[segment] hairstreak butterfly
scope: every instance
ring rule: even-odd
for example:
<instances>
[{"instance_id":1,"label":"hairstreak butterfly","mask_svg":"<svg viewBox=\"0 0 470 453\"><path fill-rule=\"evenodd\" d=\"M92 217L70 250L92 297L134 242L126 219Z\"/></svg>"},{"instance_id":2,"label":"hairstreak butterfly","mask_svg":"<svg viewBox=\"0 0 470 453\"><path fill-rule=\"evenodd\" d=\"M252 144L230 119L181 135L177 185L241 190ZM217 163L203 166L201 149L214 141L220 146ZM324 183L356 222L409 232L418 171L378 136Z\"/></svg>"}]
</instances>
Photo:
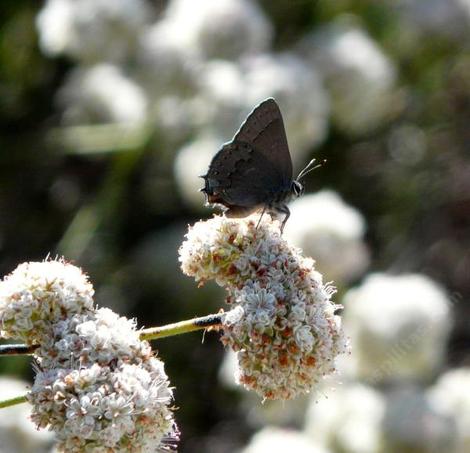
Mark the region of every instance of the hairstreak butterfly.
<instances>
[{"instance_id":1,"label":"hairstreak butterfly","mask_svg":"<svg viewBox=\"0 0 470 453\"><path fill-rule=\"evenodd\" d=\"M279 106L273 98L268 98L253 109L231 141L223 145L211 161L207 174L201 177L205 179L205 186L201 190L205 195L207 204L222 205L227 217L244 217L259 209L263 209L261 217L266 211L272 215L285 214L281 227L282 232L290 213L286 202L303 194L304 189L299 180L313 169L314 159L301 171L296 180L292 176L292 163L283 121Z\"/></svg>"}]
</instances>

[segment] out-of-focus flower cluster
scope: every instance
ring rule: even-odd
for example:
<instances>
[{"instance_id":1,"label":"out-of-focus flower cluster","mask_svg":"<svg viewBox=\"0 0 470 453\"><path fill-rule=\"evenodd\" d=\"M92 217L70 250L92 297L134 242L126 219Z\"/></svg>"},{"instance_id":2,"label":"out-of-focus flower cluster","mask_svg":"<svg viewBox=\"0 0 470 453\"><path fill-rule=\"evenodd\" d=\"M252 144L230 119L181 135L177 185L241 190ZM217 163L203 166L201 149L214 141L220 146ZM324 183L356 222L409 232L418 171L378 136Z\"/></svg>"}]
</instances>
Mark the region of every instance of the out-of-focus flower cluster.
<instances>
[{"instance_id":1,"label":"out-of-focus flower cluster","mask_svg":"<svg viewBox=\"0 0 470 453\"><path fill-rule=\"evenodd\" d=\"M349 362L353 375L376 384L396 380L424 381L431 379L443 364L446 344L452 323L449 300L443 290L429 278L418 274L411 274L396 276L381 274L370 274L359 288L349 290L344 298L345 312L345 322L356 352Z\"/></svg>"},{"instance_id":2,"label":"out-of-focus flower cluster","mask_svg":"<svg viewBox=\"0 0 470 453\"><path fill-rule=\"evenodd\" d=\"M178 438L171 409L172 393L162 362L154 356L148 342L141 341L134 321L123 318L106 308L97 309L93 304L93 288L79 268L62 261L46 261L34 263L24 263L0 283L0 317L2 335L40 345L35 351L36 367L36 378L27 398L32 405L32 419L39 428L48 428L56 433L59 451L81 452L86 451L154 451L159 445L164 446Z\"/></svg>"},{"instance_id":3,"label":"out-of-focus flower cluster","mask_svg":"<svg viewBox=\"0 0 470 453\"><path fill-rule=\"evenodd\" d=\"M470 449L470 396L468 390L470 383L470 366L452 369L441 375L433 387L430 388L428 395L431 404L435 410L453 422L455 426L454 449L458 453L464 453Z\"/></svg>"},{"instance_id":4,"label":"out-of-focus flower cluster","mask_svg":"<svg viewBox=\"0 0 470 453\"><path fill-rule=\"evenodd\" d=\"M21 404L1 409L0 424L0 451L3 453L12 453L16 452L29 453L45 453L50 452L54 439L53 433L43 430L37 430L36 426L30 419L30 409L27 405ZM9 377L0 377L0 394L2 399L13 398L23 393L29 382Z\"/></svg>"},{"instance_id":5,"label":"out-of-focus flower cluster","mask_svg":"<svg viewBox=\"0 0 470 453\"><path fill-rule=\"evenodd\" d=\"M294 451L297 453L328 453L322 447L315 445L309 437L302 433L293 430L283 429L268 426L254 435L250 443L241 453L282 453L286 451Z\"/></svg>"},{"instance_id":6,"label":"out-of-focus flower cluster","mask_svg":"<svg viewBox=\"0 0 470 453\"><path fill-rule=\"evenodd\" d=\"M327 25L304 38L299 45L299 49L312 64L319 68L323 75L331 95L332 103L332 115L337 125L346 132L353 135L360 135L374 130L393 116L399 108L400 97L394 91L396 80L396 71L393 63L364 31L348 17L339 19L334 23Z\"/></svg>"},{"instance_id":7,"label":"out-of-focus flower cluster","mask_svg":"<svg viewBox=\"0 0 470 453\"><path fill-rule=\"evenodd\" d=\"M307 393L327 375L335 371L334 359L340 354L347 352L347 343L342 331L340 318L334 313L338 307L330 300L334 288L323 284L321 275L315 270L313 260L302 256L297 249L292 246L280 236L278 224L264 217L257 228L258 214L244 219L229 219L219 216L191 227L180 250L180 256L183 272L202 283L208 280L214 280L229 291L227 301L233 308L226 313L221 341L236 352L238 363L235 379L247 388L254 390L266 399L291 399L300 394Z\"/></svg>"},{"instance_id":8,"label":"out-of-focus flower cluster","mask_svg":"<svg viewBox=\"0 0 470 453\"><path fill-rule=\"evenodd\" d=\"M303 250L305 254L314 257L317 263L317 268L330 279L342 285L360 276L366 269L369 263L369 252L363 240L365 232L365 222L363 216L355 209L344 202L337 193L329 190L325 190L312 194L308 194L296 200L290 205L291 215L285 230L286 237Z\"/></svg>"}]
</instances>

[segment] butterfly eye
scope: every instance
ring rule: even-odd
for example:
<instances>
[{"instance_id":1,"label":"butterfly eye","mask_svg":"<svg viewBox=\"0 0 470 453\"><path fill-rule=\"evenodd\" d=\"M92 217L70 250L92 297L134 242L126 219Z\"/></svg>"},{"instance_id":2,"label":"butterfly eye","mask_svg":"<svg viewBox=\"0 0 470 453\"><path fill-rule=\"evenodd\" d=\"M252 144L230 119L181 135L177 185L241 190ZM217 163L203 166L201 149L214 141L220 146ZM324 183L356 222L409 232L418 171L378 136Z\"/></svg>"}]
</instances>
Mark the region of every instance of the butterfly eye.
<instances>
[{"instance_id":1,"label":"butterfly eye","mask_svg":"<svg viewBox=\"0 0 470 453\"><path fill-rule=\"evenodd\" d=\"M304 192L304 188L302 184L295 180L292 183L292 190L293 194L297 197L300 197Z\"/></svg>"}]
</instances>

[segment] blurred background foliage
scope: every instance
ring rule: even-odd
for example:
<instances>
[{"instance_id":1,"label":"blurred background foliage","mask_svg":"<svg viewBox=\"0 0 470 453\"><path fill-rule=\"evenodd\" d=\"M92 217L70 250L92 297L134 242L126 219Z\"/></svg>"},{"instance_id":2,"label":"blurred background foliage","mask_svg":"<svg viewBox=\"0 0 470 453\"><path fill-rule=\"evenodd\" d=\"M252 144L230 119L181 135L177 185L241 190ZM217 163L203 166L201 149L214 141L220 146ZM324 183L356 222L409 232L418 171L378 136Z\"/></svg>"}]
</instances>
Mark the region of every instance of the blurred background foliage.
<instances>
[{"instance_id":1,"label":"blurred background foliage","mask_svg":"<svg viewBox=\"0 0 470 453\"><path fill-rule=\"evenodd\" d=\"M212 285L201 288L180 273L176 254L188 224L212 214L203 204L198 178L220 145L229 140L247 113L264 97L275 96L283 112L295 167L298 171L312 156L328 162L307 177L307 202L297 207L304 229L297 232L294 221L285 233L316 259L326 281L334 279L339 289L338 302L354 301L350 288L368 283L366 271L393 274L421 273L445 290L451 314L443 320L442 355L425 377L417 373L419 385L432 385L447 368L470 366L468 350L470 343L470 3L466 0L404 0L393 2L366 0L309 1L189 0L51 0L44 2L3 0L0 15L0 269L3 276L22 262L61 254L88 272L95 286L97 303L139 320L140 326L153 326L214 312L223 306L224 292ZM279 409L283 417L246 416L259 402L219 381L219 368L225 355L214 334L194 334L159 341L155 345L176 388L177 419L182 431L181 451L230 452L244 446L255 430L268 423L301 429L307 401L288 402ZM1 359L1 373L32 379L30 358ZM394 451L440 451L414 441ZM347 449L324 440L330 451L387 451L378 449ZM388 395L387 384L379 383L379 390Z\"/></svg>"}]
</instances>

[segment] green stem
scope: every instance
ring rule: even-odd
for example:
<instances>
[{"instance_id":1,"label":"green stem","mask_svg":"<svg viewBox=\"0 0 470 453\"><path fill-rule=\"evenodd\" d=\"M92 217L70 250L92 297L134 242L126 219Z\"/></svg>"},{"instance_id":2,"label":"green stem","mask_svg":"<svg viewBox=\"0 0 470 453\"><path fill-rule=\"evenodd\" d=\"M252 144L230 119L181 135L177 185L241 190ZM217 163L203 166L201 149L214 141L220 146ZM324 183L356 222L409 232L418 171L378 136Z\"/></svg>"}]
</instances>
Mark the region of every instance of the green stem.
<instances>
[{"instance_id":1,"label":"green stem","mask_svg":"<svg viewBox=\"0 0 470 453\"><path fill-rule=\"evenodd\" d=\"M161 327L150 328L142 330L140 334L140 340L151 340L178 335L204 329L211 327L218 328L216 327L221 327L223 320L223 314L215 314L183 321L166 325Z\"/></svg>"},{"instance_id":2,"label":"green stem","mask_svg":"<svg viewBox=\"0 0 470 453\"><path fill-rule=\"evenodd\" d=\"M145 329L141 330L140 339L148 341L182 334L205 329L212 327L215 328L221 327L223 320L223 314L213 314L202 317L192 319L170 324L164 326ZM32 355L38 347L37 345L28 346L21 344L8 344L6 345L0 345L0 356L28 355Z\"/></svg>"},{"instance_id":3,"label":"green stem","mask_svg":"<svg viewBox=\"0 0 470 453\"><path fill-rule=\"evenodd\" d=\"M27 402L27 397L23 395L23 396L16 397L9 399L1 401L0 402L0 409L9 407L26 402Z\"/></svg>"}]
</instances>

